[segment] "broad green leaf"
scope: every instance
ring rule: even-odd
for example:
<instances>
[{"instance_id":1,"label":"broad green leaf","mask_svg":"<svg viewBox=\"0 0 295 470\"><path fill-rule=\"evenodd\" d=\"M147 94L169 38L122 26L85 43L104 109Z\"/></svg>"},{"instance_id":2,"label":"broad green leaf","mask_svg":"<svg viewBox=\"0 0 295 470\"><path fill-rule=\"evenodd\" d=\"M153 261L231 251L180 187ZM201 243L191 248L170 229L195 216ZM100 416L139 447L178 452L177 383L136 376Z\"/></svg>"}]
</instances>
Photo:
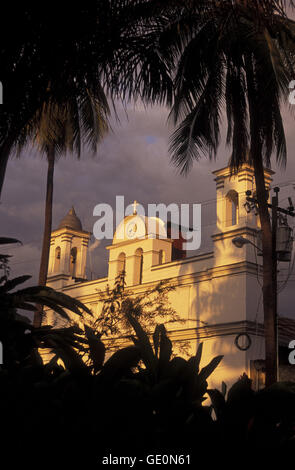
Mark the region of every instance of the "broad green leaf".
<instances>
[{"instance_id":1,"label":"broad green leaf","mask_svg":"<svg viewBox=\"0 0 295 470\"><path fill-rule=\"evenodd\" d=\"M169 362L172 352L172 343L170 339L168 338L165 327L162 323L160 326L159 324L160 338L160 352L159 359L162 364L165 363Z\"/></svg>"},{"instance_id":2,"label":"broad green leaf","mask_svg":"<svg viewBox=\"0 0 295 470\"><path fill-rule=\"evenodd\" d=\"M8 237L0 237L0 245L11 244L18 244L16 243L22 244L22 242L17 239Z\"/></svg>"},{"instance_id":3,"label":"broad green leaf","mask_svg":"<svg viewBox=\"0 0 295 470\"><path fill-rule=\"evenodd\" d=\"M0 294L10 291L18 285L23 283L30 279L33 276L28 275L24 275L7 281L4 285L0 287Z\"/></svg>"},{"instance_id":4,"label":"broad green leaf","mask_svg":"<svg viewBox=\"0 0 295 470\"><path fill-rule=\"evenodd\" d=\"M98 377L101 379L105 377L109 379L117 378L123 373L127 370L137 366L138 362L142 359L141 352L139 348L135 346L128 346L117 351L106 361Z\"/></svg>"},{"instance_id":5,"label":"broad green leaf","mask_svg":"<svg viewBox=\"0 0 295 470\"><path fill-rule=\"evenodd\" d=\"M207 392L211 400L211 402L217 418L219 419L220 418L223 411L224 411L225 405L226 404L225 399L223 395L219 390L215 389L207 389Z\"/></svg>"},{"instance_id":6,"label":"broad green leaf","mask_svg":"<svg viewBox=\"0 0 295 470\"><path fill-rule=\"evenodd\" d=\"M129 322L134 329L136 333L137 337L139 341L138 344L141 350L142 358L147 368L154 372L155 372L156 361L156 357L154 355L153 350L151 345L147 334L136 319L132 315L132 314L126 311L126 316Z\"/></svg>"},{"instance_id":7,"label":"broad green leaf","mask_svg":"<svg viewBox=\"0 0 295 470\"><path fill-rule=\"evenodd\" d=\"M202 355L203 347L203 343L200 343L198 346L197 350L196 355L190 358L189 361L194 371L198 374L199 370Z\"/></svg>"},{"instance_id":8,"label":"broad green leaf","mask_svg":"<svg viewBox=\"0 0 295 470\"><path fill-rule=\"evenodd\" d=\"M225 382L222 381L222 394L225 398L227 390L227 386Z\"/></svg>"},{"instance_id":9,"label":"broad green leaf","mask_svg":"<svg viewBox=\"0 0 295 470\"><path fill-rule=\"evenodd\" d=\"M221 355L219 356L217 356L211 360L209 364L203 368L202 369L200 372L200 378L202 378L202 380L206 380L209 377L219 364L223 358L225 356Z\"/></svg>"},{"instance_id":10,"label":"broad green leaf","mask_svg":"<svg viewBox=\"0 0 295 470\"><path fill-rule=\"evenodd\" d=\"M105 357L105 347L103 343L100 338L100 335L95 333L89 326L86 325L84 326L85 330L86 336L88 340L90 352L90 357L93 363L94 371L96 372L100 370L102 368Z\"/></svg>"}]
</instances>

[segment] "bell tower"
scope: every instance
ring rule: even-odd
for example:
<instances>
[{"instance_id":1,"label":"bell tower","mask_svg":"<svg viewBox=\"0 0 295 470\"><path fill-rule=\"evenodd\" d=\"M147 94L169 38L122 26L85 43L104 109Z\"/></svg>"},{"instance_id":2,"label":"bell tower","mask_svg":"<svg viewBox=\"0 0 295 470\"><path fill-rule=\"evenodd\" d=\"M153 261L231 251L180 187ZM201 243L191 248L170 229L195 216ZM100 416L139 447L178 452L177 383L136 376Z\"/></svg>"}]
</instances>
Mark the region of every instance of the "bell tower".
<instances>
[{"instance_id":1,"label":"bell tower","mask_svg":"<svg viewBox=\"0 0 295 470\"><path fill-rule=\"evenodd\" d=\"M81 280L86 279L86 269L87 249L91 233L83 230L81 222L77 215L73 206L60 223L57 230L53 231L51 235L51 239L49 265L47 281L47 285L56 289L60 289L66 285L75 282L75 280Z\"/></svg>"},{"instance_id":2,"label":"bell tower","mask_svg":"<svg viewBox=\"0 0 295 470\"><path fill-rule=\"evenodd\" d=\"M243 249L237 250L232 243L232 239L239 236L247 238L256 244L257 233L260 229L259 217L254 212L249 210L246 198L246 191L251 191L253 196L256 190L254 171L253 167L248 163L244 163L238 172L232 173L230 167L228 167L212 172L215 176L216 186L216 232L212 236L214 244L215 266L221 266L240 261L249 260L254 262L253 255L253 249L247 245ZM272 180L273 171L269 169L265 169L265 180L266 188L268 189Z\"/></svg>"}]
</instances>

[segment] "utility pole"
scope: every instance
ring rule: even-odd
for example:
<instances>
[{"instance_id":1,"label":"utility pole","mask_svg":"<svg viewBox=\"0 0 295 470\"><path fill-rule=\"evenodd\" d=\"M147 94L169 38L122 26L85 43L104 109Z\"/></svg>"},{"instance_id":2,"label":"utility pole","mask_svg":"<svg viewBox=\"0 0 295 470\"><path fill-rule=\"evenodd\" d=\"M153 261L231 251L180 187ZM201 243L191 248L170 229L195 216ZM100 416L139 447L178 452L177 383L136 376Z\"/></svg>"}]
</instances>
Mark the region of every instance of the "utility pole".
<instances>
[{"instance_id":1,"label":"utility pole","mask_svg":"<svg viewBox=\"0 0 295 470\"><path fill-rule=\"evenodd\" d=\"M273 381L276 382L279 380L279 359L278 336L278 326L277 303L277 227L278 199L279 187L275 187L274 190L275 195L272 198L272 202L271 206L272 212L272 286L274 294L273 299L273 316L272 320L274 323L273 328L274 334L274 338L275 350L272 354L273 358Z\"/></svg>"},{"instance_id":2,"label":"utility pole","mask_svg":"<svg viewBox=\"0 0 295 470\"><path fill-rule=\"evenodd\" d=\"M272 198L272 203L267 205L272 211L272 287L274 294L274 301L272 307L271 318L266 319L264 326L264 337L269 339L269 344L265 343L265 355L266 353L265 367L266 383L274 383L278 381L279 377L279 355L278 326L277 303L277 265L278 261L277 250L278 213L282 213L290 216L295 217L294 208L292 205L287 209L279 207L279 203L278 194L281 188L275 187L274 190L275 194ZM251 191L246 191L246 200L252 203L252 209L259 203L256 198L251 197Z\"/></svg>"}]
</instances>

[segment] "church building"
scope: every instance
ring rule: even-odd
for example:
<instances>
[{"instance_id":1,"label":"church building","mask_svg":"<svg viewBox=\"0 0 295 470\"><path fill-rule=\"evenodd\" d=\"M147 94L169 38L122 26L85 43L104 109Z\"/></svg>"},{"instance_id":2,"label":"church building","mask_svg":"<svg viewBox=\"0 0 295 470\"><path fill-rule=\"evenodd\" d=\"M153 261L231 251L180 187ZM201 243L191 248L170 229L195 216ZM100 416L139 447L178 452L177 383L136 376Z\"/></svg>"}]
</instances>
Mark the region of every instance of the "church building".
<instances>
[{"instance_id":1,"label":"church building","mask_svg":"<svg viewBox=\"0 0 295 470\"><path fill-rule=\"evenodd\" d=\"M193 355L199 342L203 342L203 357L201 365L205 365L216 355L225 355L222 361L209 379L209 386L220 388L223 380L229 387L245 372L252 378L254 387L258 388L263 385L264 352L261 257L250 242L239 248L232 241L238 237L242 237L257 245L257 235L259 231L259 217L247 210L246 191L255 192L254 170L245 163L238 173L232 175L229 166L213 172L216 188L216 225L211 235L213 243L210 251L192 256L181 249L181 240L159 237L163 222L158 218L156 225L158 231L150 237L148 218L140 216L135 212L122 220L116 229L112 242L107 248L109 254L108 271L106 277L87 281L86 272L87 251L91 233L84 230L73 208L69 211L51 237L50 259L47 285L78 299L96 314L100 311L98 289L103 292L108 285L112 286L117 276L123 269L126 273L126 285L131 288L135 295L142 293L162 280L168 280L176 288L168 294L170 303L185 322L167 327L172 342L187 340ZM280 326L279 345L286 348L291 339L295 339L294 321ZM272 180L273 171L265 169L265 180L268 188ZM47 312L47 322L54 324L54 312ZM294 338L290 336L290 324L294 332Z\"/></svg>"}]
</instances>

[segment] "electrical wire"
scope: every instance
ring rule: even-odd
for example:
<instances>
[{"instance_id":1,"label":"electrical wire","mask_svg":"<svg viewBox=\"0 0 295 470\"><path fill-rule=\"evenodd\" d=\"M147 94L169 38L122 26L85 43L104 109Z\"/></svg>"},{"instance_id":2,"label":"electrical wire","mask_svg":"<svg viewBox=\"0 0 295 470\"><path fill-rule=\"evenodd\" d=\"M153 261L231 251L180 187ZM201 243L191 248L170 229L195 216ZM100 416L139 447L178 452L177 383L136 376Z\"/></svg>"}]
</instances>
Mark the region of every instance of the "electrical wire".
<instances>
[{"instance_id":1,"label":"electrical wire","mask_svg":"<svg viewBox=\"0 0 295 470\"><path fill-rule=\"evenodd\" d=\"M283 281L283 285L281 285L278 289L278 293L281 293L283 291L290 279L290 277L293 271L295 262L295 255L293 252L293 256L292 265L290 259L288 273L287 277L285 281Z\"/></svg>"},{"instance_id":2,"label":"electrical wire","mask_svg":"<svg viewBox=\"0 0 295 470\"><path fill-rule=\"evenodd\" d=\"M219 200L223 200L225 196L223 194L222 196L206 200L201 201L197 204L201 204L203 206L209 205L215 203L216 205ZM19 260L15 262L10 263L10 266L14 266L22 263L26 263L30 262L31 263L39 261L39 258L33 259L28 258L28 259ZM290 181L282 182L278 183L269 187L270 191L275 186L285 187L289 185L294 185L295 190L295 181ZM295 257L294 257L291 270L289 271L287 280L285 282L282 289L280 291L284 288L289 279L293 269L294 265ZM202 229L212 226L216 226L216 219L210 223L202 225ZM24 246L34 243L40 242L38 239L34 239L25 242ZM225 219L220 222L224 225L228 225L227 224L230 220L230 219ZM239 216L239 222L246 218L246 216ZM238 195L245 194L245 190L237 192ZM258 269L257 271L257 280L261 286L258 275ZM256 265L257 263L257 254L255 249ZM11 247L9 251L17 248ZM252 189L253 187L253 180L252 182ZM287 199L286 197L283 201Z\"/></svg>"}]
</instances>

